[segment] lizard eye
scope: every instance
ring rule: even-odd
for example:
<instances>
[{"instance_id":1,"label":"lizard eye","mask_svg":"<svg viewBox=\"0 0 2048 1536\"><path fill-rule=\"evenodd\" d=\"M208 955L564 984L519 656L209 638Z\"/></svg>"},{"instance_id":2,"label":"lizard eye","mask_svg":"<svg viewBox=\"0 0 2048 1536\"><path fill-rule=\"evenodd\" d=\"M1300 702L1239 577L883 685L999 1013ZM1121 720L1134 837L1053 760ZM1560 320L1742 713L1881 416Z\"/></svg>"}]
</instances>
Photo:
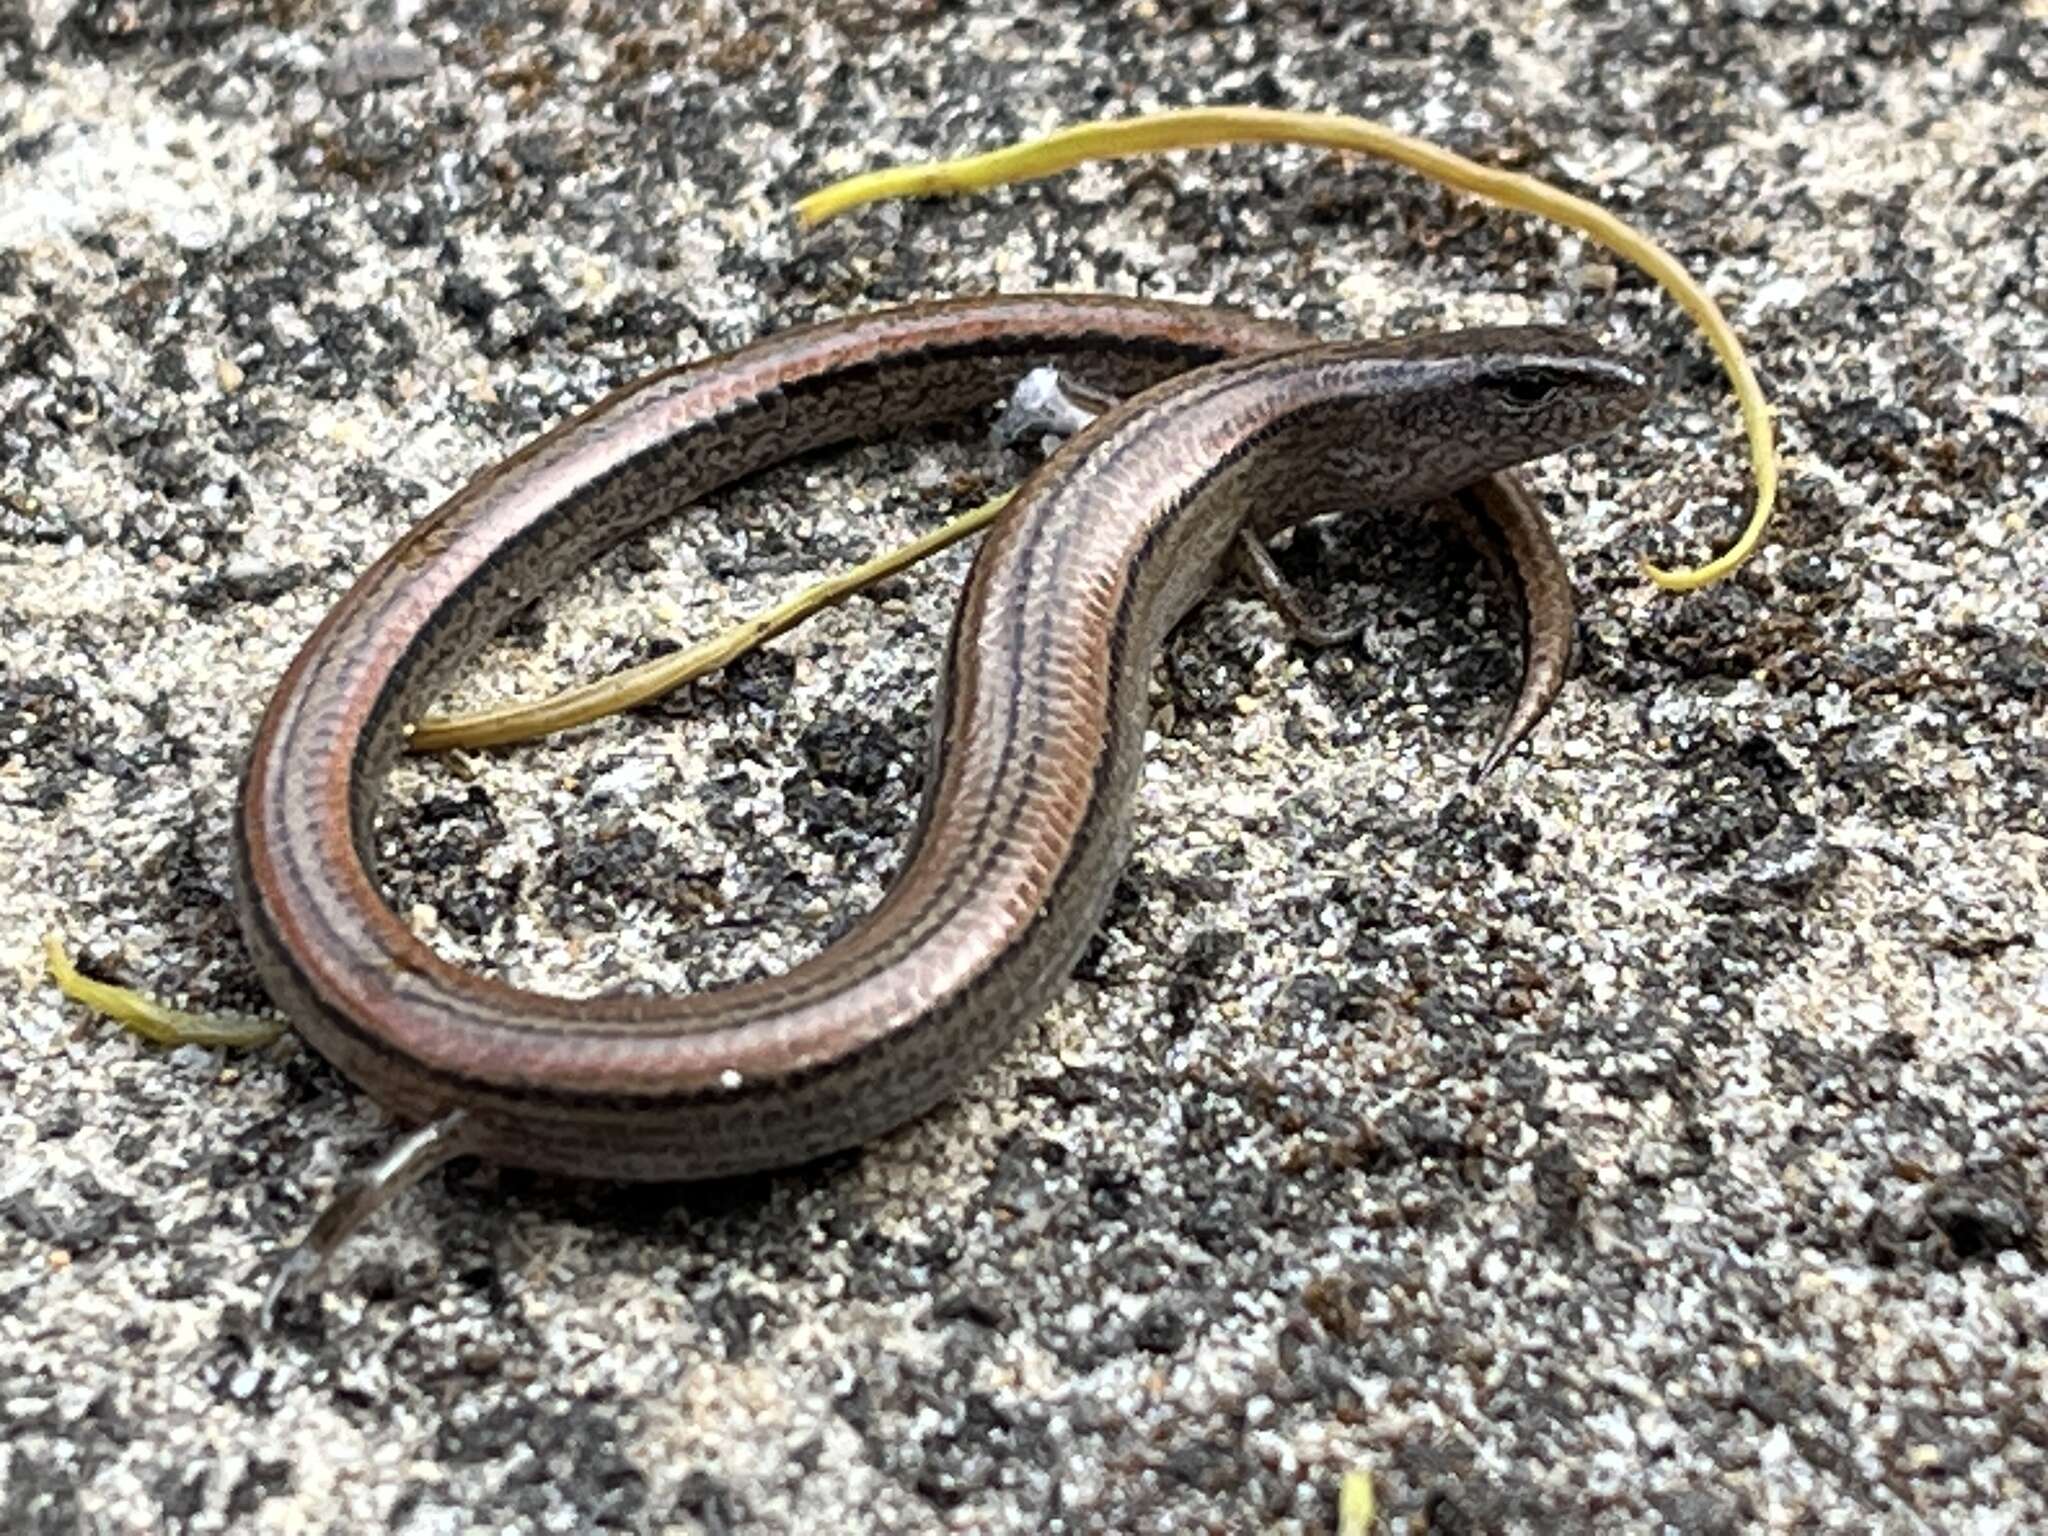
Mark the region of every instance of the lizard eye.
<instances>
[{"instance_id":1,"label":"lizard eye","mask_svg":"<svg viewBox=\"0 0 2048 1536\"><path fill-rule=\"evenodd\" d=\"M1496 385L1501 397L1509 408L1522 411L1532 410L1547 403L1558 393L1561 383L1555 375L1545 370L1529 368L1514 371Z\"/></svg>"}]
</instances>

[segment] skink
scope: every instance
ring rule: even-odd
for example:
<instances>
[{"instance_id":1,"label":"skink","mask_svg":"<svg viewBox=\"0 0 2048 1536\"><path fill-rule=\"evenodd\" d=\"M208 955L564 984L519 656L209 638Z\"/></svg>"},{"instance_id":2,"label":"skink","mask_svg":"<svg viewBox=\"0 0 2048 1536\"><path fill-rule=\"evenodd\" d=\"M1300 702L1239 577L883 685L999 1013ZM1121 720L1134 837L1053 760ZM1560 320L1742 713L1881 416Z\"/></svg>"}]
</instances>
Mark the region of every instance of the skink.
<instances>
[{"instance_id":1,"label":"skink","mask_svg":"<svg viewBox=\"0 0 2048 1536\"><path fill-rule=\"evenodd\" d=\"M1241 542L1327 512L1458 495L1497 540L1525 617L1523 688L1495 755L1530 730L1560 685L1573 619L1563 568L1532 501L1502 470L1611 430L1651 398L1643 372L1572 333L1534 327L1314 346L1293 330L1211 309L1105 297L1030 295L915 305L801 329L633 383L486 471L398 541L330 612L289 668L265 713L246 772L237 819L237 899L248 943L268 991L322 1056L421 1133L330 1207L300 1255L316 1261L362 1216L434 1162L465 1152L519 1166L615 1179L691 1179L797 1163L868 1139L940 1102L1049 1003L1098 921L1123 862L1154 652ZM933 723L932 766L908 862L870 918L782 976L696 995L563 997L523 990L442 961L379 896L369 849L381 784L402 744L402 727L520 606L634 530L752 472L830 444L880 435L995 403L1028 367L1045 364L1125 399L1026 481L980 551L958 608Z\"/></svg>"}]
</instances>

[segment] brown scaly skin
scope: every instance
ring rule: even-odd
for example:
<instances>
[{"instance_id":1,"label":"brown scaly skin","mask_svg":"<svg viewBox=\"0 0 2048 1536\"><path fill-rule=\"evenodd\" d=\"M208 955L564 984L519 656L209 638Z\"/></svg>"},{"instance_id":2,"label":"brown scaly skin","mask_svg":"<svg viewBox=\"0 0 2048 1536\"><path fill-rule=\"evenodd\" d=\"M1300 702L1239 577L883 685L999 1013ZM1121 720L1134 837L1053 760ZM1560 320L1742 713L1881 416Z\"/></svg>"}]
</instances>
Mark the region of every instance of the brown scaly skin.
<instances>
[{"instance_id":1,"label":"brown scaly skin","mask_svg":"<svg viewBox=\"0 0 2048 1536\"><path fill-rule=\"evenodd\" d=\"M795 331L627 387L484 473L400 540L328 615L285 675L257 733L237 822L242 924L266 986L316 1049L405 1120L461 1115L382 1191L322 1224L322 1251L398 1184L459 1151L533 1168L617 1178L697 1178L794 1163L861 1141L928 1109L1000 1049L1062 986L1122 867L1150 665L1167 632L1213 583L1236 540L1351 506L1425 503L1451 494L1493 533L1527 614L1523 691L1493 756L1530 730L1560 686L1573 623L1570 586L1535 505L1502 471L1611 430L1651 398L1642 373L1569 332L1531 329L1309 346L1294 331L1216 310L1103 297L1033 296L916 305ZM401 723L531 597L642 525L774 462L995 403L1027 368L1043 364L1129 400L1090 426L1022 487L982 548L959 607L934 724L934 765L912 854L881 906L843 939L781 977L698 995L570 999L519 990L442 962L384 905L363 852Z\"/></svg>"}]
</instances>

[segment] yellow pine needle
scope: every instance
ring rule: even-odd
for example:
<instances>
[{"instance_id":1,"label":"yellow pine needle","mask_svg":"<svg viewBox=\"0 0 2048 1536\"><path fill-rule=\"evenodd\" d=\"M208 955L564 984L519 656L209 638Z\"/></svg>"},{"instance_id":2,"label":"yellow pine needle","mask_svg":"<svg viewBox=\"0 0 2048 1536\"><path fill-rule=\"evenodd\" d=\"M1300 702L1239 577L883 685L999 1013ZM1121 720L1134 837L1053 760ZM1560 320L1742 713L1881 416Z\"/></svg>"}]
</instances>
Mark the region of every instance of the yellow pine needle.
<instances>
[{"instance_id":1,"label":"yellow pine needle","mask_svg":"<svg viewBox=\"0 0 2048 1536\"><path fill-rule=\"evenodd\" d=\"M1337 1536L1368 1536L1376 1516L1376 1503L1371 1475L1365 1470L1354 1470L1344 1474L1340 1483L1337 1530Z\"/></svg>"},{"instance_id":2,"label":"yellow pine needle","mask_svg":"<svg viewBox=\"0 0 2048 1536\"><path fill-rule=\"evenodd\" d=\"M1426 177L1489 202L1556 221L1581 233L1649 274L1702 327L1734 388L1746 429L1756 490L1754 509L1740 536L1725 552L1696 568L1668 571L1643 562L1646 575L1658 585L1675 592L1697 589L1726 577L1754 552L1771 517L1776 498L1777 474L1770 411L1739 342L1717 305L1664 248L1605 209L1527 175L1494 169L1371 121L1343 115L1216 105L1071 126L1041 138L954 160L903 166L856 175L812 193L797 203L797 217L812 226L869 202L895 198L965 193L1052 175L1091 160L1259 142L1291 143L1360 153L1397 163Z\"/></svg>"},{"instance_id":3,"label":"yellow pine needle","mask_svg":"<svg viewBox=\"0 0 2048 1536\"><path fill-rule=\"evenodd\" d=\"M509 744L548 735L631 708L726 665L748 651L798 625L814 614L984 528L1008 500L1007 492L915 540L828 579L698 645L533 702L507 704L465 714L427 717L405 728L407 750L422 752Z\"/></svg>"},{"instance_id":4,"label":"yellow pine needle","mask_svg":"<svg viewBox=\"0 0 2048 1536\"><path fill-rule=\"evenodd\" d=\"M275 1021L228 1014L206 1015L174 1010L133 989L90 979L78 971L57 934L45 934L43 942L47 970L63 994L154 1043L173 1046L189 1044L238 1048L266 1045L280 1037L284 1027Z\"/></svg>"}]
</instances>

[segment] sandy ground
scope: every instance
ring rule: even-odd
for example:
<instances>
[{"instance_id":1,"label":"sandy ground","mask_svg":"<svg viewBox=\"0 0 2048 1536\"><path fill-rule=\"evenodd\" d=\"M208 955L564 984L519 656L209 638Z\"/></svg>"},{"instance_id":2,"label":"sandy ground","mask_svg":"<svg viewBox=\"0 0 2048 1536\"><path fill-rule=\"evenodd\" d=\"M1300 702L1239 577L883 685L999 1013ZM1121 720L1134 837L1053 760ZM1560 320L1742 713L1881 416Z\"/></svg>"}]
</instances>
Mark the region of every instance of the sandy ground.
<instances>
[{"instance_id":1,"label":"sandy ground","mask_svg":"<svg viewBox=\"0 0 2048 1536\"><path fill-rule=\"evenodd\" d=\"M943 6L550 6L0 0L0 1466L6 1531L1328 1532L1344 1472L1369 1469L1390 1531L2048 1530L2048 800L2047 19L2039 2L1628 4ZM1231 302L1338 335L1533 318L1581 324L1656 361L1670 396L1637 431L1536 469L1582 589L1580 672L1531 750L1476 790L1466 784L1516 670L1499 591L1455 537L1387 519L1296 541L1290 571L1376 620L1353 646L1310 652L1239 588L1199 609L1163 659L1134 859L1104 931L1059 1004L943 1112L828 1165L712 1187L617 1189L456 1164L349 1247L328 1290L266 1334L253 1313L278 1252L392 1127L310 1052L154 1051L61 1002L40 974L39 935L58 926L101 973L201 1006L262 1007L228 901L228 808L254 716L316 618L399 529L537 430L639 372L848 308L990 288L1079 287ZM876 899L908 836L958 553L806 629L671 707L539 748L405 768L380 835L393 901L443 950L537 985L701 987L786 965ZM1674 601L1638 578L1637 558L1695 559L1733 532L1744 501L1734 416L1704 345L1653 288L1579 242L1374 167L1269 149L1102 169L965 205L885 208L800 239L783 212L804 189L884 159L984 146L1065 120L1202 98L1360 111L1598 195L1671 245L1731 310L1781 411L1787 510L1764 555L1727 587ZM974 423L788 470L698 510L578 577L496 646L464 693L478 700L582 677L698 634L995 491L1029 467Z\"/></svg>"}]
</instances>

